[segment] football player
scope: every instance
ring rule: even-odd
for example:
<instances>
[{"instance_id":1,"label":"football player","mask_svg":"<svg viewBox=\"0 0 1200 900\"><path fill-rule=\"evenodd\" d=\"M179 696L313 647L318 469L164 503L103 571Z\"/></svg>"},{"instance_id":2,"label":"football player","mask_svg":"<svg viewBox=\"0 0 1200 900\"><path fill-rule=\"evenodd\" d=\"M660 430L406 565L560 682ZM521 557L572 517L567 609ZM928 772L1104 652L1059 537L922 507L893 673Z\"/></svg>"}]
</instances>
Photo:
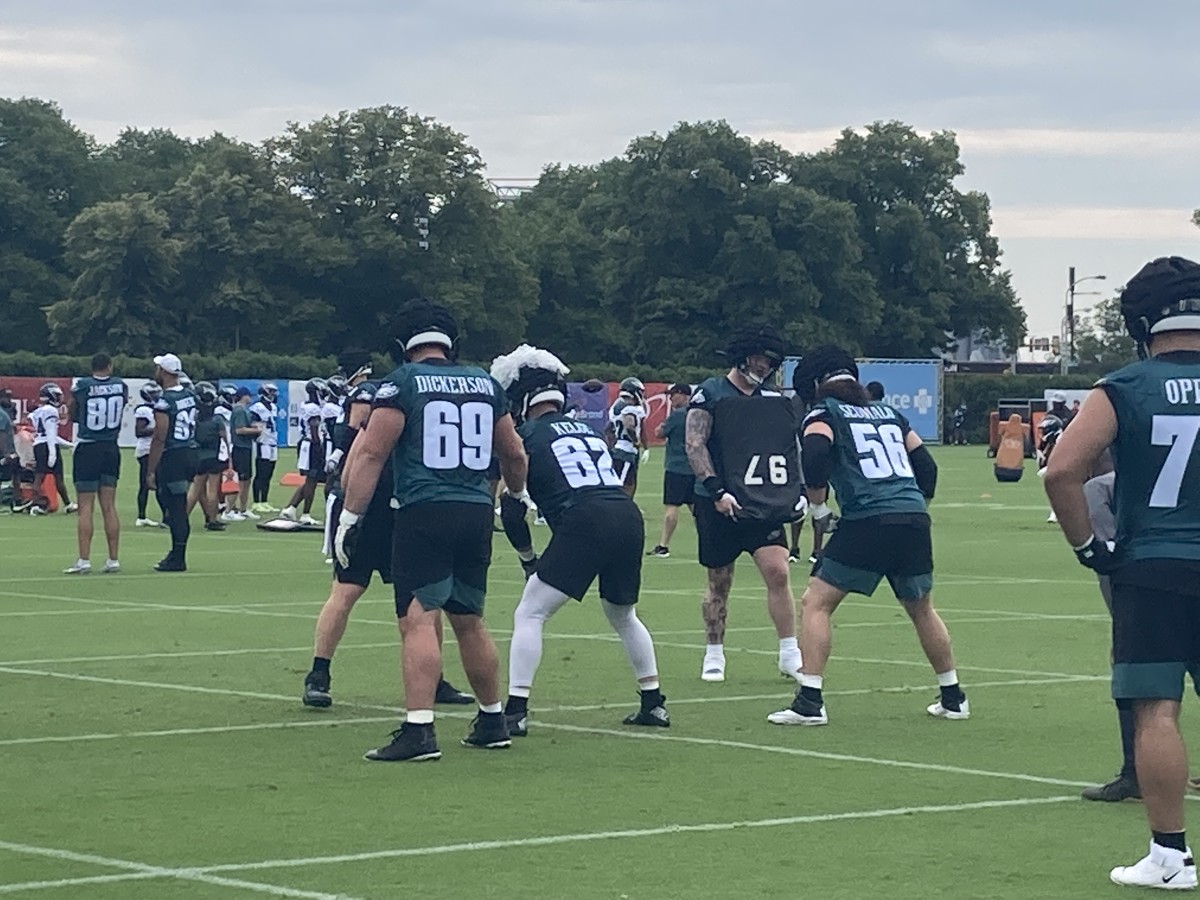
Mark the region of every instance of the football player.
<instances>
[{"instance_id":1,"label":"football player","mask_svg":"<svg viewBox=\"0 0 1200 900\"><path fill-rule=\"evenodd\" d=\"M196 469L188 495L187 510L188 516L199 502L205 518L205 531L224 531L226 527L219 517L218 509L221 476L226 464L220 458L220 452L226 441L225 420L216 413L220 395L215 386L205 380L195 385L196 412L194 434Z\"/></svg>"},{"instance_id":2,"label":"football player","mask_svg":"<svg viewBox=\"0 0 1200 900\"><path fill-rule=\"evenodd\" d=\"M238 492L230 502L235 513L243 520L257 520L261 515L250 508L250 494L252 478L252 463L258 436L263 430L262 424L255 422L250 410L251 391L243 385L235 388L230 418L231 464L238 478Z\"/></svg>"},{"instance_id":3,"label":"football player","mask_svg":"<svg viewBox=\"0 0 1200 900\"><path fill-rule=\"evenodd\" d=\"M353 607L369 586L373 573L377 572L384 584L392 584L391 565L393 534L393 511L390 505L393 488L391 460L387 459L366 512L360 524L358 540L348 567L333 559L333 584L328 598L320 611L315 628L313 664L303 684L302 703L309 707L326 708L332 705L331 680L331 661L345 631ZM341 486L341 463L357 436L366 428L375 394L382 382L367 380L372 373L366 351L346 350L338 358L343 370L352 372L344 391L344 414L334 430L335 448L326 460L327 484L330 491L326 514L326 553L331 554L335 531L342 507ZM439 678L434 700L436 704L469 705L474 703L474 697L455 688L443 676ZM443 638L441 618L435 624L439 648Z\"/></svg>"},{"instance_id":4,"label":"football player","mask_svg":"<svg viewBox=\"0 0 1200 900\"><path fill-rule=\"evenodd\" d=\"M147 504L150 492L148 481L148 457L154 429L154 405L162 394L161 386L152 381L146 383L139 391L141 402L135 409L134 414L135 438L136 436L135 455L139 469L139 488L137 498L137 516L134 527L159 527L160 523L147 517Z\"/></svg>"},{"instance_id":5,"label":"football player","mask_svg":"<svg viewBox=\"0 0 1200 900\"><path fill-rule=\"evenodd\" d=\"M56 383L48 382L39 389L38 406L29 412L28 418L34 429L33 447L35 456L35 468L34 503L27 508L32 515L46 514L49 507L49 498L42 489L47 475L54 476L57 492L64 506L64 512L73 512L78 508L71 503L65 485L61 455L59 451L60 444L70 444L61 440L58 432L60 419L63 409L64 393ZM90 572L90 563L86 570Z\"/></svg>"},{"instance_id":6,"label":"football player","mask_svg":"<svg viewBox=\"0 0 1200 900\"><path fill-rule=\"evenodd\" d=\"M682 506L692 507L695 479L687 457L685 439L685 425L691 389L687 383L677 383L669 385L667 394L670 410L666 418L656 429L658 438L665 440L663 496L664 513L661 540L647 555L668 559L670 541L677 526L679 511Z\"/></svg>"},{"instance_id":7,"label":"football player","mask_svg":"<svg viewBox=\"0 0 1200 900\"><path fill-rule=\"evenodd\" d=\"M300 405L298 416L301 433L298 445L298 470L305 480L296 490L288 504L280 513L280 518L306 525L320 525L311 515L317 484L326 480L325 465L325 443L323 426L325 405L330 396L327 384L323 378L312 378L305 385L307 401ZM303 512L298 515L297 506L303 503Z\"/></svg>"},{"instance_id":8,"label":"football player","mask_svg":"<svg viewBox=\"0 0 1200 900\"><path fill-rule=\"evenodd\" d=\"M442 661L435 628L443 609L450 617L464 667L480 706L464 745L493 750L512 745L500 697L496 648L482 619L491 551L493 509L486 472L494 449L510 493L525 498L527 462L502 390L485 370L454 361L458 325L448 308L424 300L409 303L398 312L397 329L407 362L390 374L376 392L369 428L357 438L347 456L343 474L344 504L335 538L335 553L343 566L350 567L361 517L366 513L388 455L392 456L394 521L393 564L394 594L402 641L406 719L387 745L367 753L367 759L417 761L441 758L433 726L433 705Z\"/></svg>"},{"instance_id":9,"label":"football player","mask_svg":"<svg viewBox=\"0 0 1200 900\"><path fill-rule=\"evenodd\" d=\"M260 428L256 438L256 459L253 483L253 511L259 514L271 514L279 511L268 503L269 492L278 454L278 440L276 428L278 389L274 384L268 383L258 386L259 400L250 407L251 422Z\"/></svg>"},{"instance_id":10,"label":"football player","mask_svg":"<svg viewBox=\"0 0 1200 900\"><path fill-rule=\"evenodd\" d=\"M526 736L528 701L542 654L543 625L571 599L581 600L598 577L602 609L625 649L636 678L641 699L640 710L624 718L624 724L668 727L670 722L660 685L652 637L635 612L640 586L645 527L640 510L623 489L605 442L587 425L565 416L567 367L550 352L524 345L492 362L491 374L506 391L529 459L528 491L553 532L549 543L528 578L515 615L509 662L509 694L504 708L510 734ZM532 540L521 503L518 521L505 514L505 531L523 559L532 551Z\"/></svg>"},{"instance_id":11,"label":"football player","mask_svg":"<svg viewBox=\"0 0 1200 900\"><path fill-rule=\"evenodd\" d=\"M1038 424L1039 440L1035 451L1039 478L1044 477L1048 463L1056 442L1063 431L1063 420L1052 414L1046 414ZM1051 510L1046 522L1053 523L1057 521L1055 513Z\"/></svg>"},{"instance_id":12,"label":"football player","mask_svg":"<svg viewBox=\"0 0 1200 900\"><path fill-rule=\"evenodd\" d=\"M725 681L726 663L723 642L735 561L743 553L750 554L765 584L767 608L779 640L778 670L797 679L801 659L796 637L794 605L783 524L803 513L804 497L796 441L797 423L793 405L772 387L772 380L783 360L784 344L777 330L764 324L739 328L731 337L725 352L732 368L725 374L703 381L691 395L685 426L687 456L696 478L693 511L696 520L700 564L707 570L707 589L702 608L707 643L700 676L705 681Z\"/></svg>"},{"instance_id":13,"label":"football player","mask_svg":"<svg viewBox=\"0 0 1200 900\"><path fill-rule=\"evenodd\" d=\"M160 572L181 572L187 570L186 551L190 533L190 525L187 514L187 494L197 468L195 444L197 401L195 393L183 384L182 363L177 355L169 353L154 357L155 370L154 379L164 390L154 406L155 426L147 461L149 487L157 492L171 535L171 551L153 568Z\"/></svg>"},{"instance_id":14,"label":"football player","mask_svg":"<svg viewBox=\"0 0 1200 900\"><path fill-rule=\"evenodd\" d=\"M793 372L793 384L798 394L815 397L815 404L803 422L803 455L810 507L815 523L832 517L826 502L829 485L835 489L840 509L839 521L815 566L802 599L800 688L791 707L768 715L774 724L820 726L829 723L822 693L824 672L832 643L831 616L849 592L870 596L885 577L913 623L941 690L939 699L926 708L931 716L960 721L969 718L969 705L958 681L949 633L931 601L933 559L927 503L934 495L938 467L903 415L887 404L874 402L859 381L855 358L842 348L824 344L804 357Z\"/></svg>"},{"instance_id":15,"label":"football player","mask_svg":"<svg viewBox=\"0 0 1200 900\"><path fill-rule=\"evenodd\" d=\"M645 405L645 387L641 379L629 377L620 382L618 398L609 409L608 417L612 440L611 454L615 470L620 478L627 494L632 498L636 495L639 463L648 461L649 452L645 445L643 433L643 425L647 412Z\"/></svg>"},{"instance_id":16,"label":"football player","mask_svg":"<svg viewBox=\"0 0 1200 900\"><path fill-rule=\"evenodd\" d=\"M1200 423L1200 264L1176 256L1148 262L1120 292L1120 312L1142 359L1100 380L1057 442L1043 482L1066 539L1081 564L1112 578L1112 697L1133 709L1136 776L1150 830L1149 854L1134 864L1111 869L1110 879L1117 884L1184 890L1197 887L1197 870L1185 836L1185 796L1188 784L1187 754L1178 723L1186 675L1196 679L1200 655L1200 454L1196 444ZM1116 473L1113 498L1116 524L1115 543L1098 537L1090 520L1083 485L1104 450L1111 449Z\"/></svg>"}]
</instances>

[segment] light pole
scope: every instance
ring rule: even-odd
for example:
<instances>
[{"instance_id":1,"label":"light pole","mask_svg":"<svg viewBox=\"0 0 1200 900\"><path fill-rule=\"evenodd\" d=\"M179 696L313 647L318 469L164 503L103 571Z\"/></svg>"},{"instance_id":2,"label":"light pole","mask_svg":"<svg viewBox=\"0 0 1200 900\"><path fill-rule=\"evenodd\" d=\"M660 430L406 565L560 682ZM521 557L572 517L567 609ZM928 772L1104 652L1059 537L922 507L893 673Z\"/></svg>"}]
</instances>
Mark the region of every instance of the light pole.
<instances>
[{"instance_id":1,"label":"light pole","mask_svg":"<svg viewBox=\"0 0 1200 900\"><path fill-rule=\"evenodd\" d=\"M1070 266L1068 273L1068 286L1065 299L1065 315L1061 337L1060 374L1064 375L1068 374L1070 365L1074 362L1075 348L1075 308L1074 303L1077 285L1090 280L1106 280L1106 276L1102 274L1076 278L1074 266Z\"/></svg>"}]
</instances>

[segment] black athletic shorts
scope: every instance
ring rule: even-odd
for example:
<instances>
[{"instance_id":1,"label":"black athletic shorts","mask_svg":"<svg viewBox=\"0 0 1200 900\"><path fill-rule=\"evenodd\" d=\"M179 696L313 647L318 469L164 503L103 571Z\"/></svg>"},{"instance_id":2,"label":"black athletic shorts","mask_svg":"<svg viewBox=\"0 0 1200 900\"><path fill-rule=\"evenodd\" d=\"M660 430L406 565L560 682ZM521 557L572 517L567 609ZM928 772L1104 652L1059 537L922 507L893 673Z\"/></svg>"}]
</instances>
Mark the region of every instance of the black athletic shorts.
<instances>
[{"instance_id":1,"label":"black athletic shorts","mask_svg":"<svg viewBox=\"0 0 1200 900\"><path fill-rule=\"evenodd\" d=\"M623 497L586 499L563 512L553 526L552 538L537 562L537 575L541 581L580 601L595 580L599 577L599 593L604 600L617 605L631 605L637 602L640 589L642 561L644 552L644 523L640 510L633 501Z\"/></svg>"},{"instance_id":2,"label":"black athletic shorts","mask_svg":"<svg viewBox=\"0 0 1200 900\"><path fill-rule=\"evenodd\" d=\"M73 482L78 492L96 492L99 487L115 487L119 481L121 462L120 449L115 441L81 442L75 449L73 459Z\"/></svg>"},{"instance_id":3,"label":"black athletic shorts","mask_svg":"<svg viewBox=\"0 0 1200 900\"><path fill-rule=\"evenodd\" d=\"M664 506L680 506L693 504L695 477L692 473L685 474L668 471L664 473L663 502Z\"/></svg>"},{"instance_id":4,"label":"black athletic shorts","mask_svg":"<svg viewBox=\"0 0 1200 900\"><path fill-rule=\"evenodd\" d=\"M197 470L196 454L194 448L176 448L165 450L161 455L156 475L157 492L166 494L179 494L186 495Z\"/></svg>"},{"instance_id":5,"label":"black athletic shorts","mask_svg":"<svg viewBox=\"0 0 1200 900\"><path fill-rule=\"evenodd\" d=\"M57 448L56 458L53 467L49 463L49 444L35 444L33 448L35 461L35 473L39 475L54 474L57 480L61 482L63 473L62 456L62 447Z\"/></svg>"},{"instance_id":6,"label":"black athletic shorts","mask_svg":"<svg viewBox=\"0 0 1200 900\"><path fill-rule=\"evenodd\" d=\"M403 618L414 597L426 611L441 609L452 614L468 614L482 616L491 556L493 509L490 503L446 501L412 504L397 511L394 522L392 553L392 572L397 616Z\"/></svg>"},{"instance_id":7,"label":"black athletic shorts","mask_svg":"<svg viewBox=\"0 0 1200 900\"><path fill-rule=\"evenodd\" d=\"M236 446L232 448L231 459L232 466L240 481L245 482L251 480L252 470L253 447L238 447Z\"/></svg>"},{"instance_id":8,"label":"black athletic shorts","mask_svg":"<svg viewBox=\"0 0 1200 900\"><path fill-rule=\"evenodd\" d=\"M1182 700L1185 674L1190 674L1199 691L1200 661L1200 562L1162 559L1133 562L1114 572L1112 578L1113 652L1112 692L1115 699L1155 699Z\"/></svg>"},{"instance_id":9,"label":"black athletic shorts","mask_svg":"<svg viewBox=\"0 0 1200 900\"><path fill-rule=\"evenodd\" d=\"M731 565L743 553L752 554L763 547L772 546L787 547L783 525L748 520L738 521L718 513L711 497L695 495L693 507L697 530L699 563L706 568L715 569Z\"/></svg>"},{"instance_id":10,"label":"black athletic shorts","mask_svg":"<svg viewBox=\"0 0 1200 900\"><path fill-rule=\"evenodd\" d=\"M334 555L334 578L337 583L368 587L373 573L377 571L384 584L392 584L392 551L394 511L389 508L379 509L370 508L360 520L357 531L357 538L348 567L343 568ZM343 499L335 496L326 517L333 534L336 534L337 521L343 509Z\"/></svg>"},{"instance_id":11,"label":"black athletic shorts","mask_svg":"<svg viewBox=\"0 0 1200 900\"><path fill-rule=\"evenodd\" d=\"M198 459L196 466L196 475L206 475L219 474L224 471L227 466L226 462L216 457Z\"/></svg>"},{"instance_id":12,"label":"black athletic shorts","mask_svg":"<svg viewBox=\"0 0 1200 900\"><path fill-rule=\"evenodd\" d=\"M925 513L902 513L875 516L856 520L840 520L811 573L837 589L870 596L885 577L898 599L909 602L921 600L929 595L933 586L933 561L930 520Z\"/></svg>"}]
</instances>

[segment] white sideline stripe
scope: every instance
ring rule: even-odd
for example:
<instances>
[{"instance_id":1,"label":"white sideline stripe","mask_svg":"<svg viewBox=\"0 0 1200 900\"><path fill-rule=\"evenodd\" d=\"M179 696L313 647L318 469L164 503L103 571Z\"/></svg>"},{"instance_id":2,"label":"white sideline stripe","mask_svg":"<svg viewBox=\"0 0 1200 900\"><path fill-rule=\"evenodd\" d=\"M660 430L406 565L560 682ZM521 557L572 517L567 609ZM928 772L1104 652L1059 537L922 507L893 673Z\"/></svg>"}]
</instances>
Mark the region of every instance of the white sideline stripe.
<instances>
[{"instance_id":1,"label":"white sideline stripe","mask_svg":"<svg viewBox=\"0 0 1200 900\"><path fill-rule=\"evenodd\" d=\"M276 653L296 653L312 650L311 644L301 646L289 647L255 648L242 648L219 650L209 650L152 652L136 654L89 656L0 661L1 666L42 665L60 663L77 663L144 660L153 659L271 654ZM397 641L342 645L339 649L344 651L398 647Z\"/></svg>"},{"instance_id":2,"label":"white sideline stripe","mask_svg":"<svg viewBox=\"0 0 1200 900\"><path fill-rule=\"evenodd\" d=\"M285 730L291 728L366 724L395 722L400 710L398 706L396 712L388 716L369 717L319 718L270 723L254 723L242 725L200 727L117 733L97 733L5 739L0 740L0 746L14 746L55 743L180 736L192 736L264 730ZM671 706L734 702L788 702L793 691L785 689L775 693L751 695L730 695L676 699L671 701ZM826 696L858 696L879 693L912 694L937 690L935 685L904 686L826 691ZM534 708L534 724L539 726L536 715L564 712L589 712L624 708L628 703L617 701L585 705L558 705ZM1085 684L1082 679L1032 679L1025 680L970 683L971 689L1011 686Z\"/></svg>"},{"instance_id":3,"label":"white sideline stripe","mask_svg":"<svg viewBox=\"0 0 1200 900\"><path fill-rule=\"evenodd\" d=\"M213 873L295 868L305 866L338 864L386 859L437 856L455 853L547 846L598 841L728 831L886 818L922 814L954 813L1078 802L1076 795L982 801L950 805L932 805L890 808L767 819L693 824L675 824L651 828L617 830L482 841L420 847L390 849L332 856L267 860L250 863L233 863L183 869L161 869L162 874L146 872L0 885L0 893L4 893L161 877L175 877L188 880L216 880ZM302 892L283 895L327 898L333 895ZM257 885L258 890L275 886Z\"/></svg>"},{"instance_id":4,"label":"white sideline stripe","mask_svg":"<svg viewBox=\"0 0 1200 900\"><path fill-rule=\"evenodd\" d=\"M207 866L189 870L198 873L231 872L347 863L381 859L439 855L451 853L542 846L627 838L642 838L666 835L719 832L756 828L778 827L892 817L920 814L950 813L1075 802L1079 799L1072 795L1002 800L992 800L949 805L929 805L878 809L753 820L691 824L675 824L651 828L578 833L525 838L492 840L433 846L402 848L318 857L267 860L253 863Z\"/></svg>"},{"instance_id":5,"label":"white sideline stripe","mask_svg":"<svg viewBox=\"0 0 1200 900\"><path fill-rule=\"evenodd\" d=\"M0 746L13 746L48 743L68 743L135 738L186 736L265 730L283 730L294 728L396 722L395 714L389 716L342 718L329 718L270 723L260 723L241 725L201 727L119 733L99 733L7 739L0 740Z\"/></svg>"},{"instance_id":6,"label":"white sideline stripe","mask_svg":"<svg viewBox=\"0 0 1200 900\"><path fill-rule=\"evenodd\" d=\"M346 900L334 894L296 889L275 885L222 877L194 870L154 866L126 860L45 847L0 841L0 849L17 854L30 855L124 870L128 873L123 880L140 880L156 878L169 878L240 889L282 897L303 898L307 900ZM64 879L57 882L34 882L23 884L0 885L0 892L9 893L41 887L59 887L78 882L74 879ZM95 877L104 877L107 882L118 880L116 876L95 876L86 879L84 883L94 883Z\"/></svg>"},{"instance_id":7,"label":"white sideline stripe","mask_svg":"<svg viewBox=\"0 0 1200 900\"><path fill-rule=\"evenodd\" d=\"M166 575L155 572L140 573L124 570L118 575L58 575L24 576L4 579L4 584L23 583L40 583L63 580L77 582L82 578L100 577L114 580L141 579L146 578L160 580L165 584L185 579L212 577L222 578L259 577L263 575L263 571L190 571ZM289 575L302 575L323 574L328 576L330 571L329 566L320 569L300 570L289 569L285 572L274 574Z\"/></svg>"},{"instance_id":8,"label":"white sideline stripe","mask_svg":"<svg viewBox=\"0 0 1200 900\"><path fill-rule=\"evenodd\" d=\"M652 734L601 728L541 722L537 728L587 734L595 734L639 740L652 740L783 754L842 762L853 762L954 774L973 775L1072 787L1085 787L1093 783L1037 776L1032 774L994 771L947 765L878 758L807 750L781 745L768 745L673 735ZM95 683L157 688L187 692L295 702L292 696L174 684L150 682L5 667L0 666L0 672L48 677ZM399 708L375 704L348 702L343 707L397 713ZM442 718L469 718L473 713L441 713ZM1073 677L1067 680L1080 680Z\"/></svg>"}]
</instances>

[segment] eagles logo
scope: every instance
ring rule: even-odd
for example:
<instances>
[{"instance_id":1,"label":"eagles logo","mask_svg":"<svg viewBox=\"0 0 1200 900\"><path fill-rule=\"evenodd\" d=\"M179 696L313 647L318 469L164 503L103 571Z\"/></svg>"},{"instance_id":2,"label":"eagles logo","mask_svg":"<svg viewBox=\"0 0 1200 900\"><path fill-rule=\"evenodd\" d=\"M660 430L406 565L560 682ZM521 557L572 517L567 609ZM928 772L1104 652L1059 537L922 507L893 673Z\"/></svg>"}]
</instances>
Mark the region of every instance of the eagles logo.
<instances>
[{"instance_id":1,"label":"eagles logo","mask_svg":"<svg viewBox=\"0 0 1200 900\"><path fill-rule=\"evenodd\" d=\"M375 395L376 399L386 399L396 395L399 391L398 386L389 382L380 386Z\"/></svg>"}]
</instances>

